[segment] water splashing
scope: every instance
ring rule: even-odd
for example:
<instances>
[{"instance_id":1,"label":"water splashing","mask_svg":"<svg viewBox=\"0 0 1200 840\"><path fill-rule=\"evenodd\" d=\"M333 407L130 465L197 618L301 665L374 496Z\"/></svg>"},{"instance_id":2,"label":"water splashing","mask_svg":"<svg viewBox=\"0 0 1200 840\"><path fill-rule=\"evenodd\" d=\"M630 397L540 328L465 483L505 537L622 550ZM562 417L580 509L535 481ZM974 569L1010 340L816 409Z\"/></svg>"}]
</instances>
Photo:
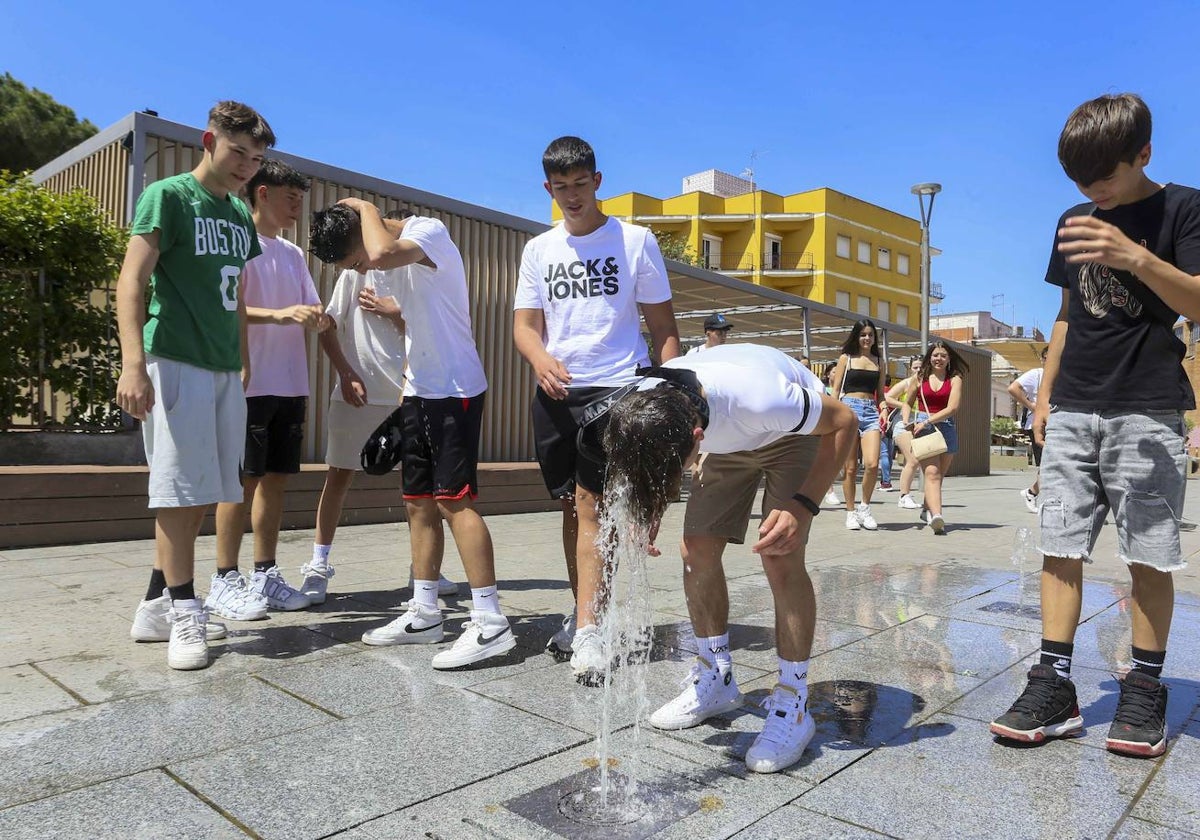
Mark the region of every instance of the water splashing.
<instances>
[{"instance_id":1,"label":"water splashing","mask_svg":"<svg viewBox=\"0 0 1200 840\"><path fill-rule=\"evenodd\" d=\"M1022 608L1025 606L1025 593L1026 585L1025 572L1041 564L1032 530L1023 526L1018 528L1014 537L1011 559L1019 574L1018 583L1018 606Z\"/></svg>"}]
</instances>

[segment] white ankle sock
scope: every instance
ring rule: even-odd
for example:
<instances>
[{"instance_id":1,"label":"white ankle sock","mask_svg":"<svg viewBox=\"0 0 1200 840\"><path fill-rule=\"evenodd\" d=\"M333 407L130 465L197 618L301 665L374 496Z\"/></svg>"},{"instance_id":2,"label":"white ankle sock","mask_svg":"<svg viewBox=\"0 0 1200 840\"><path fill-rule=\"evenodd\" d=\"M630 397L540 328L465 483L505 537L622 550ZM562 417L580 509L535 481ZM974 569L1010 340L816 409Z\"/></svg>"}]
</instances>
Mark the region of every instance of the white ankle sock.
<instances>
[{"instance_id":1,"label":"white ankle sock","mask_svg":"<svg viewBox=\"0 0 1200 840\"><path fill-rule=\"evenodd\" d=\"M315 563L327 563L332 546L328 545L314 544L312 558Z\"/></svg>"},{"instance_id":2,"label":"white ankle sock","mask_svg":"<svg viewBox=\"0 0 1200 840\"><path fill-rule=\"evenodd\" d=\"M437 599L438 597L438 580L420 580L418 579L413 581L413 599L417 604L432 609L438 609Z\"/></svg>"},{"instance_id":3,"label":"white ankle sock","mask_svg":"<svg viewBox=\"0 0 1200 840\"><path fill-rule=\"evenodd\" d=\"M714 664L723 674L728 672L732 665L728 631L721 635L710 637L697 637L698 649L700 655Z\"/></svg>"},{"instance_id":4,"label":"white ankle sock","mask_svg":"<svg viewBox=\"0 0 1200 840\"><path fill-rule=\"evenodd\" d=\"M808 693L807 679L809 660L799 661L790 661L779 657L780 676L779 683L797 691L803 708L806 708Z\"/></svg>"},{"instance_id":5,"label":"white ankle sock","mask_svg":"<svg viewBox=\"0 0 1200 840\"><path fill-rule=\"evenodd\" d=\"M497 585L492 585L487 587L471 589L473 609L480 612L485 612L499 615L501 612L498 597Z\"/></svg>"}]
</instances>

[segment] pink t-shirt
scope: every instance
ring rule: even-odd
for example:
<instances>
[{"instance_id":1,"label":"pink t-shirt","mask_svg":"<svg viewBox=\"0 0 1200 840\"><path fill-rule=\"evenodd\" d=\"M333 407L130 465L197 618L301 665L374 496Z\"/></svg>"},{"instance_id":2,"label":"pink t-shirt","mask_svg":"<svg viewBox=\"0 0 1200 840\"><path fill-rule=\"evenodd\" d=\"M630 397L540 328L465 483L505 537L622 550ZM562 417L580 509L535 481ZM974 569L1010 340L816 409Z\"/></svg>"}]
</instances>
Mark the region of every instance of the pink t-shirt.
<instances>
[{"instance_id":1,"label":"pink t-shirt","mask_svg":"<svg viewBox=\"0 0 1200 840\"><path fill-rule=\"evenodd\" d=\"M305 328L298 324L250 324L248 329L251 379L245 396L309 396L309 390ZM246 306L271 309L282 309L298 304L320 305L320 301L302 250L294 244L280 237L270 238L258 235L263 254L247 263L242 274L243 294Z\"/></svg>"}]
</instances>

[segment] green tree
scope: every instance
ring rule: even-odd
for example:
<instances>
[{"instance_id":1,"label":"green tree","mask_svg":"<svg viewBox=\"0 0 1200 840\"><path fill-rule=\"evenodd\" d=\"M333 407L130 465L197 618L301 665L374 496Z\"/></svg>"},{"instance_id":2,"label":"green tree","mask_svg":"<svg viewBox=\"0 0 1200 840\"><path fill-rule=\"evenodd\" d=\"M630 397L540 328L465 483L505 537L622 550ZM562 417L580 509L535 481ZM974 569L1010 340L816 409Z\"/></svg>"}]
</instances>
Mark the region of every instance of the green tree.
<instances>
[{"instance_id":1,"label":"green tree","mask_svg":"<svg viewBox=\"0 0 1200 840\"><path fill-rule=\"evenodd\" d=\"M658 242L662 256L666 259L674 260L691 265L699 266L702 262L688 243L686 237L681 234L663 231L653 231Z\"/></svg>"},{"instance_id":2,"label":"green tree","mask_svg":"<svg viewBox=\"0 0 1200 840\"><path fill-rule=\"evenodd\" d=\"M59 195L34 184L29 177L0 170L0 313L0 348L0 425L6 425L15 416L34 416L37 406L34 396L44 381L54 392L68 395L73 404L63 419L72 424L114 425L120 416L112 402L120 362L114 315L108 307L126 242L126 233L107 219L95 199L82 189Z\"/></svg>"},{"instance_id":3,"label":"green tree","mask_svg":"<svg viewBox=\"0 0 1200 840\"><path fill-rule=\"evenodd\" d=\"M55 101L50 95L36 89L30 89L7 72L0 79L0 170L7 169L16 172L35 169L55 158L96 133L98 128L88 120L79 121L72 109Z\"/></svg>"}]
</instances>

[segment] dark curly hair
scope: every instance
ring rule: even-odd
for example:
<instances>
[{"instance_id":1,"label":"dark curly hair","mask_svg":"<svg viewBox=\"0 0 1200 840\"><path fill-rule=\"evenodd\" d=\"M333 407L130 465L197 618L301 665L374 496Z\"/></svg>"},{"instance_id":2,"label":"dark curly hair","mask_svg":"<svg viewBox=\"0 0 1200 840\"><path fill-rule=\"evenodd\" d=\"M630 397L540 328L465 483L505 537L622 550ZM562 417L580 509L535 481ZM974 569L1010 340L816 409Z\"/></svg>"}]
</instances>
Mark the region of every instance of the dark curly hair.
<instances>
[{"instance_id":1,"label":"dark curly hair","mask_svg":"<svg viewBox=\"0 0 1200 840\"><path fill-rule=\"evenodd\" d=\"M322 262L332 264L338 263L348 255L361 235L361 219L356 211L343 204L336 204L326 209L313 212L311 221L309 247L310 252Z\"/></svg>"},{"instance_id":2,"label":"dark curly hair","mask_svg":"<svg viewBox=\"0 0 1200 840\"><path fill-rule=\"evenodd\" d=\"M631 512L640 527L648 527L661 518L669 503L679 495L684 465L694 446L693 430L699 426L699 415L686 395L675 387L661 386L648 390L635 392L622 399L612 408L604 437L604 446L607 456L605 497L619 491L628 495Z\"/></svg>"}]
</instances>

